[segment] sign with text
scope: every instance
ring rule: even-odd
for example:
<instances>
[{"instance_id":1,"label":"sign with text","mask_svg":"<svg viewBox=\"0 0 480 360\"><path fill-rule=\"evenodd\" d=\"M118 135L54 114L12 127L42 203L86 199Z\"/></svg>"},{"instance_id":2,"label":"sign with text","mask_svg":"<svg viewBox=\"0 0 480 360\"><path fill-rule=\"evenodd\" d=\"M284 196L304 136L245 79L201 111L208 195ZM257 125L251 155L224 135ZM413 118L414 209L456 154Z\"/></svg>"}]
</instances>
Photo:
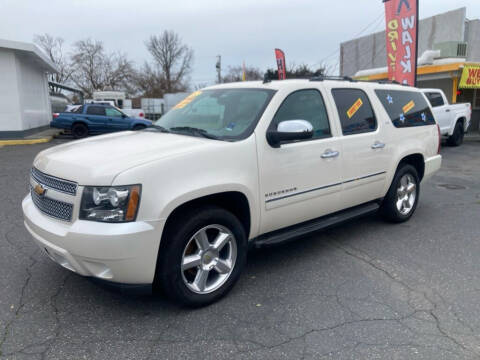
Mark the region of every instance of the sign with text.
<instances>
[{"instance_id":1,"label":"sign with text","mask_svg":"<svg viewBox=\"0 0 480 360\"><path fill-rule=\"evenodd\" d=\"M480 65L472 65L466 64L463 69L462 76L460 81L459 88L468 89L476 89L474 88L480 89Z\"/></svg>"},{"instance_id":2,"label":"sign with text","mask_svg":"<svg viewBox=\"0 0 480 360\"><path fill-rule=\"evenodd\" d=\"M389 80L395 81L404 84L415 86L416 84L418 41L418 0L382 0L385 4L386 20L386 43Z\"/></svg>"},{"instance_id":3,"label":"sign with text","mask_svg":"<svg viewBox=\"0 0 480 360\"><path fill-rule=\"evenodd\" d=\"M275 49L275 54L277 63L279 80L283 80L286 79L285 57L285 55L283 51L279 49Z\"/></svg>"}]
</instances>

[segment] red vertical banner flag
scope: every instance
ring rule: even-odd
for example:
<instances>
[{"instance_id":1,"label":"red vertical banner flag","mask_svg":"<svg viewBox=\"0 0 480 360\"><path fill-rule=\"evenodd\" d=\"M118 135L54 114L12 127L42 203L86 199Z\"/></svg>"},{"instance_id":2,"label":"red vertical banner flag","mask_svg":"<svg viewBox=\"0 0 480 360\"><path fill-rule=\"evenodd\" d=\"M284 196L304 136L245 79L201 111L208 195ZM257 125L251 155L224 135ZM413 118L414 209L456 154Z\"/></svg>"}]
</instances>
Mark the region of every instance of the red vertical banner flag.
<instances>
[{"instance_id":1,"label":"red vertical banner flag","mask_svg":"<svg viewBox=\"0 0 480 360\"><path fill-rule=\"evenodd\" d=\"M418 0L382 0L385 4L386 20L386 39L387 59L389 80L395 81L412 86L416 86L418 47Z\"/></svg>"},{"instance_id":2,"label":"red vertical banner flag","mask_svg":"<svg viewBox=\"0 0 480 360\"><path fill-rule=\"evenodd\" d=\"M279 80L283 80L286 79L285 55L283 51L279 49L275 49L275 54L277 63Z\"/></svg>"}]
</instances>

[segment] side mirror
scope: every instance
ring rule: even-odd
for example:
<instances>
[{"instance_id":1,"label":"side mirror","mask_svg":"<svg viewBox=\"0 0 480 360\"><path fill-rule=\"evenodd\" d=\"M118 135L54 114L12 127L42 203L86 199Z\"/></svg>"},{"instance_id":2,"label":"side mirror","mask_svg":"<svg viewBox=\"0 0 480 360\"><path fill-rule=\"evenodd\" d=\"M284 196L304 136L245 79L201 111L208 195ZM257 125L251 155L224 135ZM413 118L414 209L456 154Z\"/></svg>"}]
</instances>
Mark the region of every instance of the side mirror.
<instances>
[{"instance_id":1,"label":"side mirror","mask_svg":"<svg viewBox=\"0 0 480 360\"><path fill-rule=\"evenodd\" d=\"M121 117L123 118L127 118L127 115L126 114L122 114Z\"/></svg>"},{"instance_id":2,"label":"side mirror","mask_svg":"<svg viewBox=\"0 0 480 360\"><path fill-rule=\"evenodd\" d=\"M308 121L304 120L290 120L286 121L283 121L279 123L276 130L271 130L267 131L267 140L270 145L275 148L280 147L281 142L286 141L292 141L303 140L312 138L313 134L313 128L312 124Z\"/></svg>"}]
</instances>

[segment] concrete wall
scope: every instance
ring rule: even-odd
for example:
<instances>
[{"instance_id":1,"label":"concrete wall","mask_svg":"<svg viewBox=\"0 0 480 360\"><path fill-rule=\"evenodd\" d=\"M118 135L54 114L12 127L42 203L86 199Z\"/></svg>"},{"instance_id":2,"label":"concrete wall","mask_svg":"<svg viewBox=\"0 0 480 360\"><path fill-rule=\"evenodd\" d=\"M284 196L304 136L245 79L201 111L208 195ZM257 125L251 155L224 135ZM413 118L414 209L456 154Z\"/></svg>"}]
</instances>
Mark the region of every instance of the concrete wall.
<instances>
[{"instance_id":1,"label":"concrete wall","mask_svg":"<svg viewBox=\"0 0 480 360\"><path fill-rule=\"evenodd\" d=\"M340 51L340 69L341 75L348 76L353 76L357 71L362 70L387 66L386 53L386 40L385 31L384 31L342 43ZM466 9L465 7L442 14L421 20L419 26L419 57L424 51L432 49L435 43L450 41L465 41L465 31ZM480 42L480 35L475 32L477 28L475 23L470 29L474 29L472 33L473 44Z\"/></svg>"},{"instance_id":2,"label":"concrete wall","mask_svg":"<svg viewBox=\"0 0 480 360\"><path fill-rule=\"evenodd\" d=\"M468 31L466 35L466 40L468 44L467 51L467 61L480 62L480 20L472 20L468 21Z\"/></svg>"},{"instance_id":3,"label":"concrete wall","mask_svg":"<svg viewBox=\"0 0 480 360\"><path fill-rule=\"evenodd\" d=\"M45 71L33 60L31 56L21 55L13 50L7 49L0 49L0 138L12 134L17 136L28 130L47 126L51 120L51 107L49 95L48 83Z\"/></svg>"},{"instance_id":4,"label":"concrete wall","mask_svg":"<svg viewBox=\"0 0 480 360\"><path fill-rule=\"evenodd\" d=\"M0 131L18 131L23 129L18 91L16 59L13 51L0 50Z\"/></svg>"},{"instance_id":5,"label":"concrete wall","mask_svg":"<svg viewBox=\"0 0 480 360\"><path fill-rule=\"evenodd\" d=\"M26 130L40 127L48 125L51 120L52 114L48 88L48 83L46 73L33 62L30 58L16 55L17 78L19 90L19 98L21 107L22 123L22 130Z\"/></svg>"}]
</instances>

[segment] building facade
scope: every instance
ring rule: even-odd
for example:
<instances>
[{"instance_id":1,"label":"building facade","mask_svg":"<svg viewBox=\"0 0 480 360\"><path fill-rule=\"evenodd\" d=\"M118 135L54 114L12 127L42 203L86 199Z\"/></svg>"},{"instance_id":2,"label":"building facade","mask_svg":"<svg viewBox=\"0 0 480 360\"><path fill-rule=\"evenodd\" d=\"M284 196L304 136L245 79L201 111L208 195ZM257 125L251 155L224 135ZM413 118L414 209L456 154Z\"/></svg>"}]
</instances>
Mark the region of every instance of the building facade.
<instances>
[{"instance_id":1,"label":"building facade","mask_svg":"<svg viewBox=\"0 0 480 360\"><path fill-rule=\"evenodd\" d=\"M419 24L418 55L421 59L418 70L418 87L427 88L441 88L452 103L461 102L471 102L473 110L471 130L475 131L479 130L480 114L480 87L461 88L459 84L463 71L470 66L480 66L480 19L471 20L466 18L466 7L421 20ZM340 47L340 71L342 76L348 76L365 80L386 80L388 76L385 31L343 42ZM431 56L421 56L430 53Z\"/></svg>"},{"instance_id":2,"label":"building facade","mask_svg":"<svg viewBox=\"0 0 480 360\"><path fill-rule=\"evenodd\" d=\"M55 65L33 44L0 39L0 138L8 138L23 137L48 126L52 118L52 114L48 84L47 73L57 72Z\"/></svg>"}]
</instances>

